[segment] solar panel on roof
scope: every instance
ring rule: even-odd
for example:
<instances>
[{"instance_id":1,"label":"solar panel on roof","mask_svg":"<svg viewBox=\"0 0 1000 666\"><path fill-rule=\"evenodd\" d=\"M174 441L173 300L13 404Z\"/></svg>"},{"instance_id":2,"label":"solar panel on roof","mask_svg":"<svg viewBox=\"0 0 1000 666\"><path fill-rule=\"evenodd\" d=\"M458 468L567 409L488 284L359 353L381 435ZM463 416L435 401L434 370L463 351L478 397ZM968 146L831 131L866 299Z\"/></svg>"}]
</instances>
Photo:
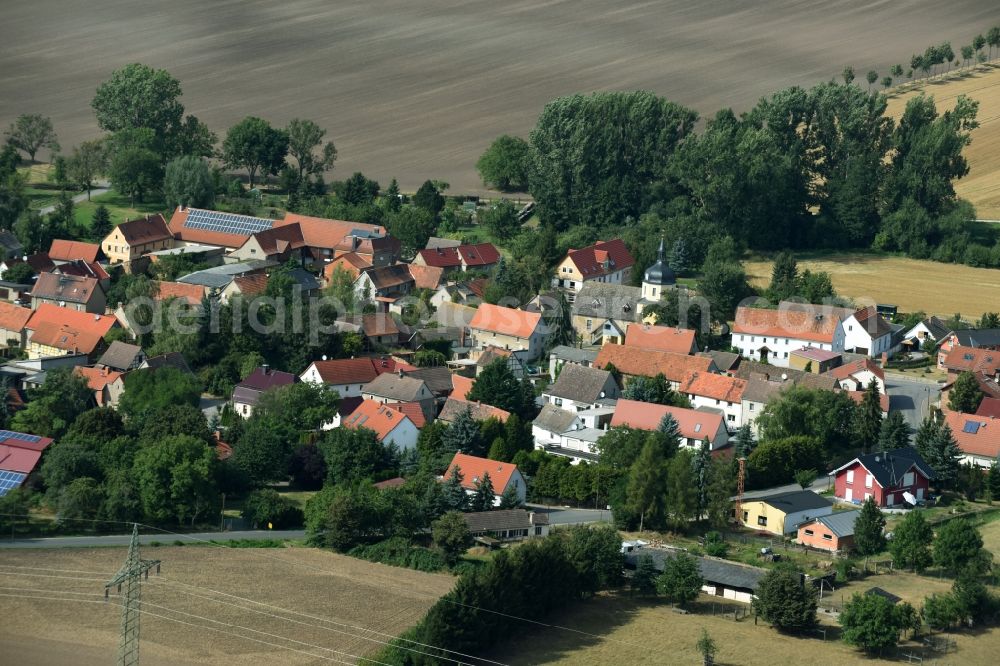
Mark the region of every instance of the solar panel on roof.
<instances>
[{"instance_id":1,"label":"solar panel on roof","mask_svg":"<svg viewBox=\"0 0 1000 666\"><path fill-rule=\"evenodd\" d=\"M40 441L41 437L34 435L6 430L0 430L0 441L11 439L34 443Z\"/></svg>"},{"instance_id":2,"label":"solar panel on roof","mask_svg":"<svg viewBox=\"0 0 1000 666\"><path fill-rule=\"evenodd\" d=\"M0 470L0 496L4 495L11 490L20 487L27 476L28 475L24 473Z\"/></svg>"},{"instance_id":3,"label":"solar panel on roof","mask_svg":"<svg viewBox=\"0 0 1000 666\"><path fill-rule=\"evenodd\" d=\"M250 235L273 227L273 221L266 219L248 216L204 210L191 210L183 226L187 228L240 235Z\"/></svg>"},{"instance_id":4,"label":"solar panel on roof","mask_svg":"<svg viewBox=\"0 0 1000 666\"><path fill-rule=\"evenodd\" d=\"M966 421L963 428L963 432L973 434L977 433L980 427L980 423L976 421Z\"/></svg>"}]
</instances>

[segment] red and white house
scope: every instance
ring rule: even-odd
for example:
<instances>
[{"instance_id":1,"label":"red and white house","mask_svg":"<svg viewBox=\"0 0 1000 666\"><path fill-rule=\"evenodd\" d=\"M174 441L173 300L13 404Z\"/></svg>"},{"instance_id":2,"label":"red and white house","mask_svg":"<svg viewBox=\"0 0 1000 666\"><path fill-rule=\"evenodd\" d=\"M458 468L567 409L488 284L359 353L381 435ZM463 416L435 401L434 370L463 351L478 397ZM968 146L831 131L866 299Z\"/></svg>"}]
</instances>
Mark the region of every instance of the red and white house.
<instances>
[{"instance_id":1,"label":"red and white house","mask_svg":"<svg viewBox=\"0 0 1000 666\"><path fill-rule=\"evenodd\" d=\"M835 497L848 502L862 503L870 497L874 498L876 505L882 507L892 507L908 503L912 504L924 500L928 493L929 483L935 474L914 448L904 447L895 450L864 455L856 458L829 474L835 477Z\"/></svg>"},{"instance_id":2,"label":"red and white house","mask_svg":"<svg viewBox=\"0 0 1000 666\"><path fill-rule=\"evenodd\" d=\"M495 494L494 506L499 506L503 494L509 487L513 487L519 499L523 504L526 498L526 482L515 464L502 462L463 454L459 452L454 457L441 481L447 481L451 476L453 470L457 468L461 477L461 484L468 495L474 495L476 491L476 485L485 475L489 475Z\"/></svg>"}]
</instances>

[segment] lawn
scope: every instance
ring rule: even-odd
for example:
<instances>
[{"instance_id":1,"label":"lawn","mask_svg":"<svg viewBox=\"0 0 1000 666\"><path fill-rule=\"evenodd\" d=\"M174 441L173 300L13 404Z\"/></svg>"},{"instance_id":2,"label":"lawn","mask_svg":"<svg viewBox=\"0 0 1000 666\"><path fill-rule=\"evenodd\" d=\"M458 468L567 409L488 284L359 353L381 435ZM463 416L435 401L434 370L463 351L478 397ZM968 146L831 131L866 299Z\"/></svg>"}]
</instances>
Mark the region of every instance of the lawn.
<instances>
[{"instance_id":1,"label":"lawn","mask_svg":"<svg viewBox=\"0 0 1000 666\"><path fill-rule=\"evenodd\" d=\"M829 273L837 293L852 299L859 305L876 303L897 305L901 312L923 311L929 314L949 317L957 312L964 315L978 317L985 310L995 309L996 296L1000 291L1000 270L982 268L858 252L827 255L799 260L799 270L825 271ZM746 267L754 285L763 288L769 285L772 261L760 258L747 262ZM944 280L955 288L947 289L941 287Z\"/></svg>"},{"instance_id":2,"label":"lawn","mask_svg":"<svg viewBox=\"0 0 1000 666\"><path fill-rule=\"evenodd\" d=\"M111 215L112 224L116 225L129 219L141 218L154 213L168 213L165 203L161 200L150 200L140 203L134 203L126 196L112 190L104 194L93 196L91 201L83 201L75 204L75 217L77 224L86 228L90 227L94 212L99 205L103 205L108 208Z\"/></svg>"}]
</instances>

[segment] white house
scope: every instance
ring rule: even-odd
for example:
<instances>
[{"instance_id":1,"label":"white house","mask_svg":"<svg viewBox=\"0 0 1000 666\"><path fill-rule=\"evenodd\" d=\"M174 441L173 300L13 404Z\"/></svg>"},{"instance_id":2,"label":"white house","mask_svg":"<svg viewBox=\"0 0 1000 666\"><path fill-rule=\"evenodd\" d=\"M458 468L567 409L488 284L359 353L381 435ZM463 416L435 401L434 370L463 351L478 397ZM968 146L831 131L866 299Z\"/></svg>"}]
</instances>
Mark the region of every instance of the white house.
<instances>
[{"instance_id":1,"label":"white house","mask_svg":"<svg viewBox=\"0 0 1000 666\"><path fill-rule=\"evenodd\" d=\"M845 330L841 323L854 314L853 309L787 302L783 301L776 310L750 307L738 307L731 337L731 345L738 350L743 357L781 367L788 367L790 353L804 347L815 347L829 351L840 352L845 351Z\"/></svg>"},{"instance_id":2,"label":"white house","mask_svg":"<svg viewBox=\"0 0 1000 666\"><path fill-rule=\"evenodd\" d=\"M532 433L536 449L545 449L549 447L561 445L561 434L569 430L583 428L583 423L578 413L568 411L551 404L545 404L532 424Z\"/></svg>"},{"instance_id":3,"label":"white house","mask_svg":"<svg viewBox=\"0 0 1000 666\"><path fill-rule=\"evenodd\" d=\"M884 354L891 356L895 350L892 343L893 329L891 325L878 314L875 306L869 306L858 310L844 320L842 324L845 336L844 341L844 351L868 356L872 358L877 358Z\"/></svg>"},{"instance_id":4,"label":"white house","mask_svg":"<svg viewBox=\"0 0 1000 666\"><path fill-rule=\"evenodd\" d=\"M313 361L299 377L301 381L325 385L328 389L336 391L341 398L362 397L362 387L383 373L395 373L397 362L390 357L370 358L358 358Z\"/></svg>"},{"instance_id":5,"label":"white house","mask_svg":"<svg viewBox=\"0 0 1000 666\"><path fill-rule=\"evenodd\" d=\"M603 400L614 400L618 398L620 391L614 376L608 371L575 364L564 365L555 382L543 391L542 397L546 402L570 411L580 411L596 406Z\"/></svg>"},{"instance_id":6,"label":"white house","mask_svg":"<svg viewBox=\"0 0 1000 666\"><path fill-rule=\"evenodd\" d=\"M746 386L746 380L718 374L696 372L678 387L678 392L688 397L694 409L704 408L717 410L724 415L727 428L731 433L739 428L743 423L742 397Z\"/></svg>"},{"instance_id":7,"label":"white house","mask_svg":"<svg viewBox=\"0 0 1000 666\"><path fill-rule=\"evenodd\" d=\"M868 358L842 365L829 371L825 374L835 379L841 389L849 391L865 391L873 379L876 383L880 394L886 395L885 378L884 371Z\"/></svg>"},{"instance_id":8,"label":"white house","mask_svg":"<svg viewBox=\"0 0 1000 666\"><path fill-rule=\"evenodd\" d=\"M469 495L475 495L476 487L488 474L495 493L495 507L500 504L501 496L508 488L513 487L521 504L526 500L526 482L516 465L460 453L456 453L445 474L442 481L446 481L451 477L453 470L457 468L462 480L461 485Z\"/></svg>"},{"instance_id":9,"label":"white house","mask_svg":"<svg viewBox=\"0 0 1000 666\"><path fill-rule=\"evenodd\" d=\"M352 413L342 419L341 427L353 429L367 429L373 431L380 442L387 446L394 445L400 450L415 449L419 434L419 430L410 418L390 405L382 404L372 400L364 400Z\"/></svg>"}]
</instances>

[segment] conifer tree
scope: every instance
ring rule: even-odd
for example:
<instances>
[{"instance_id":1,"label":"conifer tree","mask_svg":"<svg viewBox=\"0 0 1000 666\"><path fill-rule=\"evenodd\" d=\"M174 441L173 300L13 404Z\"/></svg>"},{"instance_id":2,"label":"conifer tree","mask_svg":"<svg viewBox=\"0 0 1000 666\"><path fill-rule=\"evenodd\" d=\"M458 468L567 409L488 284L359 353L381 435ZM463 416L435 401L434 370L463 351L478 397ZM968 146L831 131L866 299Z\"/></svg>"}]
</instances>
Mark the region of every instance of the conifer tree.
<instances>
[{"instance_id":1,"label":"conifer tree","mask_svg":"<svg viewBox=\"0 0 1000 666\"><path fill-rule=\"evenodd\" d=\"M475 492L472 498L471 507L473 511L489 511L494 508L496 497L492 481L488 472L484 472L483 476L475 481Z\"/></svg>"},{"instance_id":2,"label":"conifer tree","mask_svg":"<svg viewBox=\"0 0 1000 666\"><path fill-rule=\"evenodd\" d=\"M465 511L468 507L468 497L466 491L462 486L463 476L459 468L455 466L450 475L443 485L443 489L440 497L442 508L446 511Z\"/></svg>"}]
</instances>

